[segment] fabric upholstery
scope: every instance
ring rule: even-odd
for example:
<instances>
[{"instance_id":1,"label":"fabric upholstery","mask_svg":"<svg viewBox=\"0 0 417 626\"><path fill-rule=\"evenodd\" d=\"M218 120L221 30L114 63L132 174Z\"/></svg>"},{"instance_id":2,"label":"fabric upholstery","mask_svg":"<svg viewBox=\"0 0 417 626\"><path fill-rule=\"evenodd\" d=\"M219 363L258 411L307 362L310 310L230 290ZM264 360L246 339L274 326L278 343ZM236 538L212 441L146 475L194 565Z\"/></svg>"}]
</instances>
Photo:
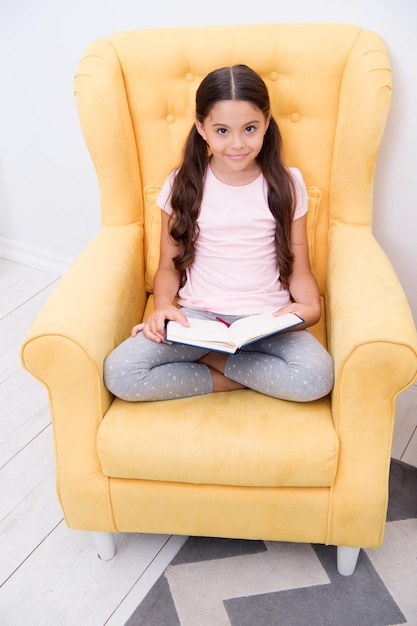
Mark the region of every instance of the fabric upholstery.
<instances>
[{"instance_id":1,"label":"fabric upholstery","mask_svg":"<svg viewBox=\"0 0 417 626\"><path fill-rule=\"evenodd\" d=\"M256 392L244 391L240 394L224 394L220 400L215 393L208 398L203 411L196 413L193 397L182 403L166 401L164 411L159 403L149 402L140 420L136 419L137 409L135 405L118 400L113 403L100 426L98 436L98 453L104 473L112 477L214 484L269 487L274 486L332 486L336 472L338 453L338 439L333 426L328 399L306 404L302 413L296 403L288 403L263 396ZM178 433L181 433L181 446L178 446ZM151 449L149 441L155 441Z\"/></svg>"},{"instance_id":2,"label":"fabric upholstery","mask_svg":"<svg viewBox=\"0 0 417 626\"><path fill-rule=\"evenodd\" d=\"M375 547L382 543L388 495L387 485L396 396L415 379L417 368L417 334L407 301L391 264L372 235L373 183L375 164L390 103L391 73L387 53L379 35L349 24L270 24L260 25L185 28L120 32L92 44L81 61L75 79L75 92L82 128L99 181L103 228L62 279L31 329L22 348L23 365L46 385L54 431L58 495L68 526L83 530L170 533L329 543L344 546ZM156 194L167 174L180 160L183 141L193 121L195 92L202 78L213 68L244 62L262 75L270 91L273 111L282 132L287 164L300 168L309 189L308 235L313 269L319 284L323 308L322 320L312 330L329 349L335 361L335 386L330 397L309 404L281 402L247 390L165 402L129 404L113 398L103 385L103 359L153 306L152 285L158 259L159 218L155 205Z\"/></svg>"}]
</instances>

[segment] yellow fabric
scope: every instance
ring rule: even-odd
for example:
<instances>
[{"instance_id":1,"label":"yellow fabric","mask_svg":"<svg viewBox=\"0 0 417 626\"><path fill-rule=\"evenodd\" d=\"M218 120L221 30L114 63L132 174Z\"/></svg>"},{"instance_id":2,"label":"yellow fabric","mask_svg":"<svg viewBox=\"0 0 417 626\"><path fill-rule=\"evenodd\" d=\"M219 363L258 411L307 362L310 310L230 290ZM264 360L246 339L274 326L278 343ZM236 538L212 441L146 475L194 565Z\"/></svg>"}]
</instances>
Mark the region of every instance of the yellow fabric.
<instances>
[{"instance_id":1,"label":"yellow fabric","mask_svg":"<svg viewBox=\"0 0 417 626\"><path fill-rule=\"evenodd\" d=\"M205 486L177 483L113 479L110 483L110 491L115 513L115 522L121 533L141 526L142 532L195 535L195 528L200 536L217 536L239 538L321 543L327 542L327 520L329 512L330 489L326 488L279 488L241 487L210 485ZM362 535L365 542L371 544L372 532Z\"/></svg>"},{"instance_id":2,"label":"yellow fabric","mask_svg":"<svg viewBox=\"0 0 417 626\"><path fill-rule=\"evenodd\" d=\"M338 453L338 440L333 426L328 398L306 404L300 412L296 403L286 403L249 390L238 393L211 394L200 400L200 411L196 412L194 398L145 404L142 408L140 421L137 417L137 408L134 403L128 403L118 400L114 401L98 429L98 452L104 474L111 477L209 484L251 486L332 486L336 472ZM177 434L181 432L180 445Z\"/></svg>"},{"instance_id":3,"label":"yellow fabric","mask_svg":"<svg viewBox=\"0 0 417 626\"><path fill-rule=\"evenodd\" d=\"M397 276L372 234L372 189L375 164L389 106L391 87L390 65L384 45L376 34L348 24L271 24L265 25L184 28L123 32L93 43L81 61L75 80L75 92L83 132L97 173L101 199L103 228L63 279L34 324L22 347L23 364L47 386L54 432L58 494L67 523L72 529L169 533L330 543L373 548L382 542L387 504L387 486L396 395L414 381L417 369L417 336L412 316ZM203 76L216 67L246 62L264 77L271 94L273 112L282 131L286 161L301 170L307 185L321 191L310 195L309 241L312 266L319 284L323 307L322 321L311 330L330 350L335 362L335 386L330 398L310 404L280 402L248 391L148 404L129 404L113 399L102 383L103 359L153 307L152 284L158 256L159 223L151 205L168 172L179 163L184 139L194 118L194 94Z\"/></svg>"},{"instance_id":4,"label":"yellow fabric","mask_svg":"<svg viewBox=\"0 0 417 626\"><path fill-rule=\"evenodd\" d=\"M144 190L144 198L145 230L144 244L145 262L146 269L145 274L145 288L148 293L152 293L155 274L158 267L159 261L160 236L161 228L161 208L155 203L162 187L154 186L147 186Z\"/></svg>"}]
</instances>

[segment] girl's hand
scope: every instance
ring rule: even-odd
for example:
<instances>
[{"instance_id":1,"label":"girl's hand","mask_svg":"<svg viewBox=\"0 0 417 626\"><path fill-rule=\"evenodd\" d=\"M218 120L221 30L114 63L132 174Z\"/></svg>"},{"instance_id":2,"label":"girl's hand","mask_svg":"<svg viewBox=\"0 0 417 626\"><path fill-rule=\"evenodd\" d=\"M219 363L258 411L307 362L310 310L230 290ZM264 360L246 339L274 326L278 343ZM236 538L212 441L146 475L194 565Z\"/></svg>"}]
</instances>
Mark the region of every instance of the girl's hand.
<instances>
[{"instance_id":1,"label":"girl's hand","mask_svg":"<svg viewBox=\"0 0 417 626\"><path fill-rule=\"evenodd\" d=\"M185 326L189 326L187 318L177 307L171 305L163 309L155 310L147 319L145 322L134 326L131 332L132 337L136 336L139 332L143 332L148 339L157 343L170 343L165 340L165 320L174 320Z\"/></svg>"},{"instance_id":2,"label":"girl's hand","mask_svg":"<svg viewBox=\"0 0 417 626\"><path fill-rule=\"evenodd\" d=\"M304 304L294 302L281 308L273 313L274 317L288 313L294 313L304 320L304 324L298 326L293 330L300 330L308 327L313 325L319 320L321 315L320 306Z\"/></svg>"},{"instance_id":3,"label":"girl's hand","mask_svg":"<svg viewBox=\"0 0 417 626\"><path fill-rule=\"evenodd\" d=\"M143 323L141 323L136 325L132 328L131 335L133 337L135 337L139 332L143 331L145 324Z\"/></svg>"}]
</instances>

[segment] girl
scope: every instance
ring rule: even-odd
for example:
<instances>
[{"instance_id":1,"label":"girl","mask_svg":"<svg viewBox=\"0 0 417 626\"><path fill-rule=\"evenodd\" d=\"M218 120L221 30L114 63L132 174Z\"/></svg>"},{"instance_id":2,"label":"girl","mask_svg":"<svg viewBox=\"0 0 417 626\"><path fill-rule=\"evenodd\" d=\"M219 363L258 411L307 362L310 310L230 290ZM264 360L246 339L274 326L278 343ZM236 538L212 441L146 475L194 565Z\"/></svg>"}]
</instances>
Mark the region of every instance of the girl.
<instances>
[{"instance_id":1,"label":"girl","mask_svg":"<svg viewBox=\"0 0 417 626\"><path fill-rule=\"evenodd\" d=\"M278 398L296 401L311 401L328 394L333 384L333 362L326 350L305 328L317 322L321 313L318 287L309 265L306 229L307 195L300 171L284 167L281 154L281 137L277 124L271 115L268 91L261 77L244 64L214 70L202 82L196 94L196 121L186 140L182 165L167 178L157 200L162 212L160 260L154 283L155 310L145 322L134 327L131 336L106 357L104 370L105 384L112 393L125 400L144 401L168 399L247 388ZM213 319L219 316L230 323L242 316L270 311L277 315L292 311L306 322L296 330L274 335L253 343L233 355L180 344L168 344L164 339L164 320L176 320L187 327L189 317ZM178 292L180 308L172 303Z\"/></svg>"}]
</instances>

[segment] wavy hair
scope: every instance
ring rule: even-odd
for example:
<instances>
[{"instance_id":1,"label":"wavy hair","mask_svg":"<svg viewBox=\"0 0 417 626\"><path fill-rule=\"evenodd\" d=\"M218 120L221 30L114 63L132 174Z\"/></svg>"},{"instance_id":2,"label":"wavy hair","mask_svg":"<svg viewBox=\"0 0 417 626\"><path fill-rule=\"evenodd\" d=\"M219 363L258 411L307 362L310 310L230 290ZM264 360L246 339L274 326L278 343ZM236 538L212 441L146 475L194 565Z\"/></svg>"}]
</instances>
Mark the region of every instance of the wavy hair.
<instances>
[{"instance_id":1,"label":"wavy hair","mask_svg":"<svg viewBox=\"0 0 417 626\"><path fill-rule=\"evenodd\" d=\"M193 125L186 140L183 152L183 161L175 176L170 197L173 212L170 219L170 235L179 248L179 253L173 260L176 268L181 276L181 285L186 284L185 270L194 262L195 244L199 235L198 220L202 199L206 172L210 157L207 144ZM293 178L283 162L282 155L282 139L276 120L271 116L261 150L256 159L267 183L269 208L276 221L275 243L281 282L287 288L292 269L293 259L290 244L291 225L294 211L295 195ZM241 64L214 70L203 79L196 93L196 119L203 122L217 102L223 100L240 100L249 102L262 111L265 117L270 116L270 100L266 85L260 76L247 66Z\"/></svg>"}]
</instances>

